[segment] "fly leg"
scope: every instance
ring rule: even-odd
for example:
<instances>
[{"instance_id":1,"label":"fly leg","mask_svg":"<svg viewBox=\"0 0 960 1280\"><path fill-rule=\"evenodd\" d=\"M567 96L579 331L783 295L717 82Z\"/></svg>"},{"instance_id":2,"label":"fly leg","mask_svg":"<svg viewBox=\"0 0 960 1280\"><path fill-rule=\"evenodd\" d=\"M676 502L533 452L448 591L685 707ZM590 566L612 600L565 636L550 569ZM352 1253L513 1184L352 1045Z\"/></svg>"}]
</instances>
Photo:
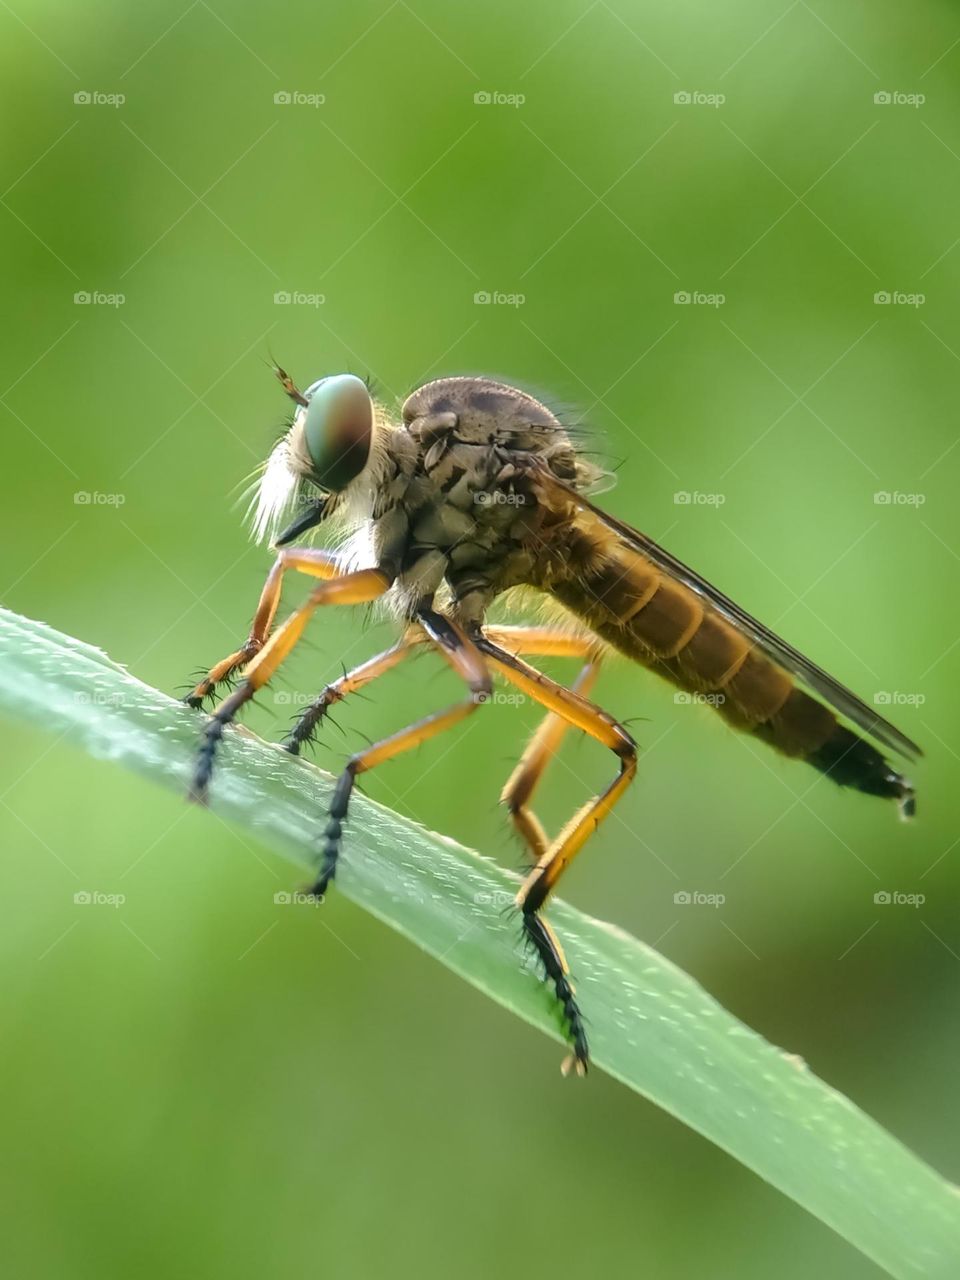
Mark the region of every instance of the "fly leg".
<instances>
[{"instance_id":1,"label":"fly leg","mask_svg":"<svg viewBox=\"0 0 960 1280\"><path fill-rule=\"evenodd\" d=\"M416 646L425 643L426 637L421 633L411 630L398 643L363 663L327 685L298 718L283 744L286 750L294 755L299 755L303 745L312 740L316 727L322 720L333 704L358 691L374 680L394 667Z\"/></svg>"},{"instance_id":2,"label":"fly leg","mask_svg":"<svg viewBox=\"0 0 960 1280\"><path fill-rule=\"evenodd\" d=\"M610 715L574 691L559 685L486 637L478 636L475 643L499 674L572 726L582 729L615 753L620 761L617 775L602 794L590 800L576 813L556 839L542 853L517 894L517 904L522 914L524 936L533 948L556 992L573 1052L562 1065L565 1073L574 1067L579 1075L586 1074L589 1052L583 1020L569 976L569 971L560 943L541 911L567 866L619 800L635 776L637 761L636 745L631 735Z\"/></svg>"},{"instance_id":3,"label":"fly leg","mask_svg":"<svg viewBox=\"0 0 960 1280\"><path fill-rule=\"evenodd\" d=\"M235 717L240 708L266 684L299 641L310 617L316 608L323 605L355 605L375 600L389 589L393 579L382 569L367 569L338 576L332 561L312 560L307 552L299 551L291 554L281 553L270 575L276 579L272 597L268 597L266 586L257 617L266 619L262 630L265 637L276 611L283 568L312 566L303 570L328 579L315 588L304 603L298 608L266 639L260 637L253 657L246 666L242 683L223 700L207 720L197 758L189 798L205 803L216 752L226 727Z\"/></svg>"},{"instance_id":4,"label":"fly leg","mask_svg":"<svg viewBox=\"0 0 960 1280\"><path fill-rule=\"evenodd\" d=\"M205 700L218 686L259 652L270 633L279 603L283 576L289 568L317 578L328 580L339 576L340 572L336 559L331 552L307 548L280 551L266 579L248 638L241 647L213 666L208 673L183 700L189 706L199 709Z\"/></svg>"},{"instance_id":5,"label":"fly leg","mask_svg":"<svg viewBox=\"0 0 960 1280\"><path fill-rule=\"evenodd\" d=\"M551 843L539 819L530 807L531 798L571 724L556 712L548 712L530 739L521 758L501 792L500 800L508 809L514 826L537 863ZM485 636L516 654L528 653L540 656L578 657L587 659L572 687L574 692L585 697L595 682L599 669L601 653L595 640L570 634L553 628L523 627L488 627Z\"/></svg>"},{"instance_id":6,"label":"fly leg","mask_svg":"<svg viewBox=\"0 0 960 1280\"><path fill-rule=\"evenodd\" d=\"M328 811L318 877L309 892L321 897L335 875L343 829L357 775L418 746L461 721L491 697L491 679L483 658L475 645L456 623L431 610L423 608L416 617L430 640L467 684L469 692L465 699L412 724L351 757L336 784Z\"/></svg>"}]
</instances>

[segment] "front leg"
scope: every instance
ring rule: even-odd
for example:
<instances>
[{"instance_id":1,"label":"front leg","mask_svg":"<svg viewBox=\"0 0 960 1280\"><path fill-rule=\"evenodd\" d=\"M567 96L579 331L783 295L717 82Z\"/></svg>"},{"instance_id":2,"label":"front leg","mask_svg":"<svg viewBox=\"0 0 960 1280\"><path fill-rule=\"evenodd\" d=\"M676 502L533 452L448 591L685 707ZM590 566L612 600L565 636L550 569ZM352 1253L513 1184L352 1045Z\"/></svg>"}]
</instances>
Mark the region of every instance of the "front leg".
<instances>
[{"instance_id":1,"label":"front leg","mask_svg":"<svg viewBox=\"0 0 960 1280\"><path fill-rule=\"evenodd\" d=\"M340 572L336 558L331 552L319 549L290 549L280 551L266 579L248 638L242 646L213 666L208 673L183 700L189 706L199 709L207 697L236 671L256 656L269 636L280 600L282 581L285 572L290 569L315 577L328 580L337 576Z\"/></svg>"},{"instance_id":2,"label":"front leg","mask_svg":"<svg viewBox=\"0 0 960 1280\"><path fill-rule=\"evenodd\" d=\"M384 570L373 568L331 577L313 590L307 600L288 617L259 648L245 669L243 682L217 707L208 719L198 753L189 798L205 804L215 756L226 727L232 722L240 708L266 684L299 641L310 617L316 608L323 605L348 605L368 603L383 595L392 586L393 576Z\"/></svg>"}]
</instances>

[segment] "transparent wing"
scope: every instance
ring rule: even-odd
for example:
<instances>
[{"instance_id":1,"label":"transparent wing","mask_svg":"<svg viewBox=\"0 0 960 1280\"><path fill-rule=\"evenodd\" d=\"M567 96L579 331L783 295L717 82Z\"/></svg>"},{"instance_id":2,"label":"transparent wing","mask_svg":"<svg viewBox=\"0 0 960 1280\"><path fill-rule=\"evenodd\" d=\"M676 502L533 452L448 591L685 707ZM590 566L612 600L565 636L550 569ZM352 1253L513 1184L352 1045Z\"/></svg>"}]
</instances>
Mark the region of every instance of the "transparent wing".
<instances>
[{"instance_id":1,"label":"transparent wing","mask_svg":"<svg viewBox=\"0 0 960 1280\"><path fill-rule=\"evenodd\" d=\"M626 544L701 597L755 644L766 655L790 673L813 693L880 743L910 759L923 755L921 748L865 702L792 646L754 618L728 597L646 535L607 513L560 481L545 468L537 466L535 474L537 485L561 490L584 509L589 511Z\"/></svg>"}]
</instances>

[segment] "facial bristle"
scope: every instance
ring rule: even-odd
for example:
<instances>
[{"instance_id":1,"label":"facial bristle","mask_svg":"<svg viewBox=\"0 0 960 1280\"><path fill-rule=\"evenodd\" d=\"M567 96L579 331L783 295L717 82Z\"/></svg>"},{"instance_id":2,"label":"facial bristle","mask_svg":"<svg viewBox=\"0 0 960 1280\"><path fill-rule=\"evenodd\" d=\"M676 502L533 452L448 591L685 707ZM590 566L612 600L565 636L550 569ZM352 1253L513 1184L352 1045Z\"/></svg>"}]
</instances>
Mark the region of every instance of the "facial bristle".
<instances>
[{"instance_id":1,"label":"facial bristle","mask_svg":"<svg viewBox=\"0 0 960 1280\"><path fill-rule=\"evenodd\" d=\"M284 436L274 447L263 470L257 491L255 508L251 510L251 536L256 542L271 541L275 538L284 514L295 502L300 482L300 476L295 468L288 436Z\"/></svg>"}]
</instances>

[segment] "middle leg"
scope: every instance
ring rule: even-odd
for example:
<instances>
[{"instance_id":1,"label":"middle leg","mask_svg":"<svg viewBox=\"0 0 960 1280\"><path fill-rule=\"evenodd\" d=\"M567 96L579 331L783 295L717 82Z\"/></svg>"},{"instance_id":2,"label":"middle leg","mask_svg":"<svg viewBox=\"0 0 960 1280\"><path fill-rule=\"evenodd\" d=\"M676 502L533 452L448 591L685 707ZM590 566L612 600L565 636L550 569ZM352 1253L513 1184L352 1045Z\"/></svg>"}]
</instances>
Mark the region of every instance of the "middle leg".
<instances>
[{"instance_id":1,"label":"middle leg","mask_svg":"<svg viewBox=\"0 0 960 1280\"><path fill-rule=\"evenodd\" d=\"M418 630L410 629L396 644L359 665L327 685L298 718L283 743L285 749L293 755L299 755L304 745L312 740L316 727L328 713L331 706L358 691L396 666L416 647L426 642L426 636Z\"/></svg>"},{"instance_id":2,"label":"middle leg","mask_svg":"<svg viewBox=\"0 0 960 1280\"><path fill-rule=\"evenodd\" d=\"M425 742L464 719L478 707L489 700L492 688L490 676L483 658L473 641L451 620L429 609L422 609L416 618L428 638L469 686L468 696L461 701L423 718L351 757L336 784L328 811L318 877L309 892L322 897L336 873L344 824L348 814L349 804L357 776Z\"/></svg>"}]
</instances>

